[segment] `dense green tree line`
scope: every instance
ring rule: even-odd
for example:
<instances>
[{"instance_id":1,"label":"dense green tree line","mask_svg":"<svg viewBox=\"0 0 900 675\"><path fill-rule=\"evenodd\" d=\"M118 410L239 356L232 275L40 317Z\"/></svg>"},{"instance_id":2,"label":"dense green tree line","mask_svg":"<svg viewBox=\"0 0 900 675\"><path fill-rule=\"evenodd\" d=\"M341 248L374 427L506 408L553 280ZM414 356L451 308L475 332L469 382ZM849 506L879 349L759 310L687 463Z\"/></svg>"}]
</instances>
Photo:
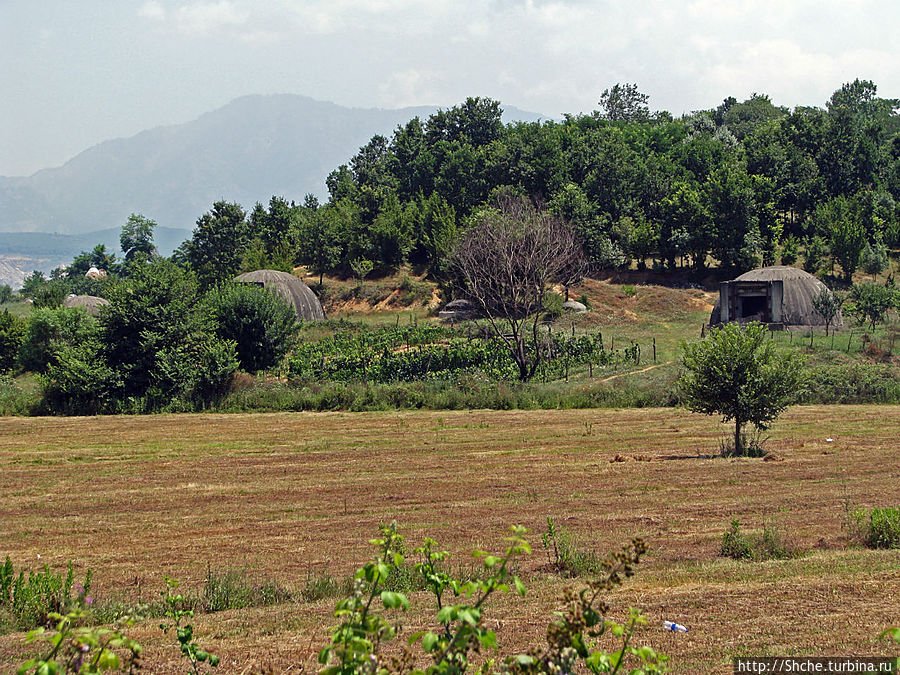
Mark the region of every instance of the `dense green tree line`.
<instances>
[{"instance_id":1,"label":"dense green tree line","mask_svg":"<svg viewBox=\"0 0 900 675\"><path fill-rule=\"evenodd\" d=\"M474 97L461 105L397 128L391 138L376 136L327 178L330 200L317 210L301 209L299 228L329 241L333 249L315 261L313 251L298 253L298 259L323 271L346 269L354 259L364 258L388 269L406 260L439 271L456 232L465 228L472 213L499 191L524 194L574 223L594 264L611 268L631 261L671 268L681 259L701 271L711 258L720 265L739 270L777 261L784 250L818 237L848 277L862 261L864 249L900 244L900 119L897 100L878 99L874 83L857 80L838 89L823 108L779 109L761 94L740 103L731 97L716 109L698 112L677 120L665 113L649 114L645 98L631 84L604 92L601 111L556 122L501 124L499 103Z\"/></svg>"},{"instance_id":2,"label":"dense green tree line","mask_svg":"<svg viewBox=\"0 0 900 675\"><path fill-rule=\"evenodd\" d=\"M438 278L446 273L449 256L460 234L477 218L477 212L501 195L523 196L573 224L595 268L612 268L632 263L668 270L686 264L701 273L709 263L736 271L781 261L791 265L803 253L804 266L813 273L829 265L849 278L857 268L874 269L900 241L900 100L879 98L874 83L858 80L838 88L822 108L784 109L758 93L742 103L731 97L715 108L676 118L665 112L650 113L645 96L632 84L616 85L602 93L599 111L555 121L502 124L500 103L480 97L398 127L390 137L376 135L352 157L326 177L329 199L324 205L308 194L301 204L274 195L267 205L257 203L248 214L241 205L221 200L198 219L192 236L174 253L174 260L193 269L203 289L243 271L265 267L287 270L301 263L317 274L391 269L406 263L422 266ZM78 256L65 274L77 293L91 290L82 275L92 265L127 276L130 266L153 256L152 221L133 215L121 237L125 260L118 263L102 246Z\"/></svg>"}]
</instances>

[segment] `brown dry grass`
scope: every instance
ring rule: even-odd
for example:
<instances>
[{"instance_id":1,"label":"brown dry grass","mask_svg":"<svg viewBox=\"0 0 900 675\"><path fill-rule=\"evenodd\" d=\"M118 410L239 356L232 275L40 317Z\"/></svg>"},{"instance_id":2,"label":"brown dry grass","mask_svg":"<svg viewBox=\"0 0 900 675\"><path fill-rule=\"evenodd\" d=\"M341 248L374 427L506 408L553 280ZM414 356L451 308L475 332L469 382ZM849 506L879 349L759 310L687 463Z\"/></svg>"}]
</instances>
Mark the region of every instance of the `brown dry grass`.
<instances>
[{"instance_id":1,"label":"brown dry grass","mask_svg":"<svg viewBox=\"0 0 900 675\"><path fill-rule=\"evenodd\" d=\"M535 545L548 514L592 549L603 553L639 534L652 548L638 575L612 597L612 614L621 619L629 605L643 608L650 622L639 639L671 655L677 672L730 672L729 658L737 654L836 655L890 653L891 647L873 642L879 629L900 622L900 552L849 550L840 526L845 498L866 506L897 505L899 407L809 407L790 410L777 425L769 445L784 461L708 459L723 429L713 420L677 410L221 415L0 420L0 556L9 554L17 566L62 565L68 560L95 570L95 596L147 600L162 588L162 574L178 576L187 587L200 587L208 560L214 568L249 567L257 574L301 587L308 570L348 574L370 554L366 543L380 524L396 518L412 546L428 533L463 561L474 548L499 549L508 524L522 523L532 530ZM269 664L278 672L296 672L326 640L333 600L199 615L195 623L202 644L223 655L220 673L239 673L252 664ZM524 602L502 597L487 614L504 646L522 648L540 638L567 582L542 573L543 554L538 550L522 567L530 593ZM743 564L717 557L720 537L733 516L751 530L773 521L811 553L797 560ZM148 672L182 672L173 645L148 621L134 632L147 645ZM6 672L29 651L19 634L0 637L0 670ZM664 618L677 620L693 628L688 635L670 635L659 627ZM407 619L406 636L428 616L414 610Z\"/></svg>"}]
</instances>

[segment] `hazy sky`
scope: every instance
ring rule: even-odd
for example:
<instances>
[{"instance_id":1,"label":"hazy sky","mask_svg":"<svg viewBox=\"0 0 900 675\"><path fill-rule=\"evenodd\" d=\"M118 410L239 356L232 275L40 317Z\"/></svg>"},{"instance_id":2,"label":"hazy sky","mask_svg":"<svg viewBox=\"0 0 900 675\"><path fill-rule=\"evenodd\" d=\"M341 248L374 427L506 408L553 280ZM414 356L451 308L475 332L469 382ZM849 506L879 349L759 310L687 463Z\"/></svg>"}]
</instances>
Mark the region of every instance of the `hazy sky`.
<instances>
[{"instance_id":1,"label":"hazy sky","mask_svg":"<svg viewBox=\"0 0 900 675\"><path fill-rule=\"evenodd\" d=\"M396 107L421 104L452 105L471 95L490 96L508 104L552 116L595 109L601 91L617 82L636 82L650 97L651 108L682 112L715 106L730 94L742 100L754 92L768 93L778 105L821 105L838 86L857 77L874 80L882 96L900 98L900 2L889 0L266 0L0 0L0 175L24 175L62 162L101 140L133 134L150 127L188 121L239 96L252 93L296 93L355 107Z\"/></svg>"}]
</instances>

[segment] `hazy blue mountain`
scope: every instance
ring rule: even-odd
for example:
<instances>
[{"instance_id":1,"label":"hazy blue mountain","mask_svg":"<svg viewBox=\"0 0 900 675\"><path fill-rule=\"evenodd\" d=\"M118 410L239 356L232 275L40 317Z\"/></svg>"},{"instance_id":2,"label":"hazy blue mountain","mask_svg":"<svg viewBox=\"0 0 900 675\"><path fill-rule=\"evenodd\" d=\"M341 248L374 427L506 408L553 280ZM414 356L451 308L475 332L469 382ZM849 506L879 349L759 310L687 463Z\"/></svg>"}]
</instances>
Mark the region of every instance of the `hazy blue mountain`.
<instances>
[{"instance_id":1,"label":"hazy blue mountain","mask_svg":"<svg viewBox=\"0 0 900 675\"><path fill-rule=\"evenodd\" d=\"M142 213L163 227L191 230L197 218L220 199L239 202L248 210L258 201L266 203L273 194L299 202L307 192L326 197L324 181L330 171L346 161L376 133L388 134L414 116L426 117L437 108L423 107L392 110L348 108L296 95L247 95L185 124L150 129L129 138L106 141L81 153L59 168L46 169L28 177L0 177L0 232L50 232L78 234L121 227L131 213ZM507 107L504 119L531 121L541 116ZM0 255L9 252L0 245Z\"/></svg>"}]
</instances>

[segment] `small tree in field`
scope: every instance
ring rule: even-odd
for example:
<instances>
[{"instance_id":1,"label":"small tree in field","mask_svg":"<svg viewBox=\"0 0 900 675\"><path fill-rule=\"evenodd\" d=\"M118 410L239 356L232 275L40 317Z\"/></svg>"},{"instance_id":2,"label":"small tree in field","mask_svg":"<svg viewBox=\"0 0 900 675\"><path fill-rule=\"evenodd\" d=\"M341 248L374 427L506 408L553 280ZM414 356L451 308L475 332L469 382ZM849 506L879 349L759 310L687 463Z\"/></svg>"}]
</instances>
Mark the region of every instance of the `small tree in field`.
<instances>
[{"instance_id":1,"label":"small tree in field","mask_svg":"<svg viewBox=\"0 0 900 675\"><path fill-rule=\"evenodd\" d=\"M830 289L823 287L816 296L813 297L812 302L814 309L824 319L826 336L828 335L829 328L840 310L844 301L844 296L833 292Z\"/></svg>"},{"instance_id":2,"label":"small tree in field","mask_svg":"<svg viewBox=\"0 0 900 675\"><path fill-rule=\"evenodd\" d=\"M451 259L451 270L467 296L489 320L495 332L506 344L523 380L533 377L544 355L539 338L538 323L545 295L551 283L567 283L581 274L582 249L571 226L560 218L539 210L528 201L517 198L502 198L496 208L483 210L475 216L474 222L458 244Z\"/></svg>"},{"instance_id":3,"label":"small tree in field","mask_svg":"<svg viewBox=\"0 0 900 675\"><path fill-rule=\"evenodd\" d=\"M778 350L768 338L766 325L755 323L743 328L734 322L717 329L712 329L706 338L694 343L683 343L683 371L679 380L679 387L690 410L711 415L721 415L723 422L734 421L734 454L746 455L742 431L745 425L750 423L760 430L765 430L787 406L795 402L803 388L802 362L797 354Z\"/></svg>"},{"instance_id":4,"label":"small tree in field","mask_svg":"<svg viewBox=\"0 0 900 675\"><path fill-rule=\"evenodd\" d=\"M887 286L867 282L853 286L850 294L852 302L852 311L860 325L869 323L873 332L877 324L886 320L889 310L897 304L898 295L896 289Z\"/></svg>"}]
</instances>

